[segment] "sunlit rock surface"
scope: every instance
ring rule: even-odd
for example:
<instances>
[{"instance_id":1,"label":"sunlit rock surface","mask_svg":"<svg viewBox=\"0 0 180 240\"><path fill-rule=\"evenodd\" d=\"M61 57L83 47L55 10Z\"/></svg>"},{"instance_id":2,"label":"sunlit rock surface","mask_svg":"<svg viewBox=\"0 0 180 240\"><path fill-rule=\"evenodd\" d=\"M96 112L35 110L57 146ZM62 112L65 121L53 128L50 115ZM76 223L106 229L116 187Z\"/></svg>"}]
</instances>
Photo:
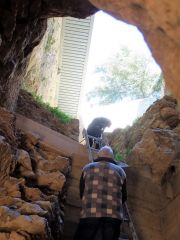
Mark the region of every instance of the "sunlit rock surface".
<instances>
[{"instance_id":1,"label":"sunlit rock surface","mask_svg":"<svg viewBox=\"0 0 180 240\"><path fill-rule=\"evenodd\" d=\"M61 43L62 37L62 18L49 18L47 22L47 29L45 34L39 45L35 47L30 57L29 61L28 66L24 75L23 86L27 90L32 92L39 96L42 96L44 100L52 106L57 106L57 101L56 90L58 86L61 68L60 70Z\"/></svg>"},{"instance_id":2,"label":"sunlit rock surface","mask_svg":"<svg viewBox=\"0 0 180 240\"><path fill-rule=\"evenodd\" d=\"M15 129L15 119L14 115L3 108L0 108L0 116L4 116L0 120L0 169L1 173L0 178L0 239L15 240L46 239L50 240L57 239L61 239L64 220L64 203L66 195L66 185L67 177L71 170L71 160L67 157L63 156L56 150L39 140L37 136L24 133L22 131Z\"/></svg>"},{"instance_id":3,"label":"sunlit rock surface","mask_svg":"<svg viewBox=\"0 0 180 240\"><path fill-rule=\"evenodd\" d=\"M175 99L166 96L162 99L155 102L137 122L133 126L123 130L121 129L117 129L111 134L109 136L110 145L118 152L126 158L129 168L127 168L128 184L128 204L130 208L137 233L140 239L146 240L155 239L179 239L180 230L177 223L180 221L180 164L180 116L178 110L176 110L177 104Z\"/></svg>"}]
</instances>

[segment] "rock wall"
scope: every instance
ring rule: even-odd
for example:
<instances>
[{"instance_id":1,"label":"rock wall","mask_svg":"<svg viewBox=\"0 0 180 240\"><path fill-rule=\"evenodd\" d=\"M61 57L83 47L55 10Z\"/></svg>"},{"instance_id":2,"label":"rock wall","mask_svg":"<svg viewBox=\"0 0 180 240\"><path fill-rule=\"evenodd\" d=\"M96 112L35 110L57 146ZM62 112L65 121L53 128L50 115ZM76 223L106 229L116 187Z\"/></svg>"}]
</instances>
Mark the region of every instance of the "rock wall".
<instances>
[{"instance_id":1,"label":"rock wall","mask_svg":"<svg viewBox=\"0 0 180 240\"><path fill-rule=\"evenodd\" d=\"M179 80L180 70L180 48L179 44L180 40L179 20L180 12L180 5L178 0L171 1L164 0L160 1L144 0L132 0L128 1L124 0L88 0L93 4L100 9L104 10L117 18L134 25L137 26L142 33L150 48L154 57L161 67L164 75L167 87L174 96L180 101L180 84Z\"/></svg>"},{"instance_id":2,"label":"rock wall","mask_svg":"<svg viewBox=\"0 0 180 240\"><path fill-rule=\"evenodd\" d=\"M28 240L49 239L47 240L61 239L61 235L64 221L64 205L67 189L66 180L69 174L71 167L71 160L69 157L65 156L59 151L54 149L49 145L41 140L39 136L34 134L25 133L15 128L15 117L12 113L8 112L3 108L0 108L0 186L0 240Z\"/></svg>"},{"instance_id":3,"label":"rock wall","mask_svg":"<svg viewBox=\"0 0 180 240\"><path fill-rule=\"evenodd\" d=\"M148 108L145 114L140 118L136 120L132 127L128 127L124 129L118 129L114 130L112 134L107 134L109 141L110 144L116 152L120 153L123 157L126 157L132 150L136 143L140 142L142 138L142 137L147 129L167 129L175 131L179 132L178 131L180 122L179 117L179 111L177 107L177 103L176 99L173 98L168 96L166 96L159 100L158 100Z\"/></svg>"},{"instance_id":4,"label":"rock wall","mask_svg":"<svg viewBox=\"0 0 180 240\"><path fill-rule=\"evenodd\" d=\"M24 1L20 0L1 0L0 5L0 76L0 105L12 110L15 108L20 86L23 80L22 73L25 72L25 68L27 61L28 54L33 50L33 48L39 44L46 30L47 18L59 16L69 16L83 18L88 16L96 11L96 8L85 0L79 0L75 1L71 0L58 0L32 1L28 0Z\"/></svg>"},{"instance_id":5,"label":"rock wall","mask_svg":"<svg viewBox=\"0 0 180 240\"><path fill-rule=\"evenodd\" d=\"M58 158L67 163L66 167L69 168L69 159L57 153L52 151L53 159L49 159L43 143L40 143L36 136L28 136L22 133L17 134L14 124L14 115L8 113L5 109L1 109L0 118L0 170L1 174L0 181L0 219L0 238L4 240L22 239L53 239L55 233L60 239L60 233L63 220L63 210L64 186L67 172L57 166L58 171L54 169ZM128 140L133 149L127 160L130 166L127 171L128 176L129 204L138 234L140 239L170 239L179 240L179 234L180 211L179 207L180 163L179 142L180 131L178 116L176 109L177 104L175 100L165 98L162 103L158 102L160 111L156 112L156 106L149 109L149 117L144 127ZM86 0L51 0L37 1L1 0L0 7L0 105L13 110L16 104L20 86L23 80L22 73L25 69L29 53L41 40L45 32L48 17L61 16L85 17L98 10ZM163 70L167 87L178 100L180 99L179 70L180 72L179 24L180 6L178 0L170 1L164 0L160 1L142 0L121 1L111 0L90 0L94 5L129 23L134 24L141 30L155 58Z\"/></svg>"},{"instance_id":6,"label":"rock wall","mask_svg":"<svg viewBox=\"0 0 180 240\"><path fill-rule=\"evenodd\" d=\"M19 128L24 132L29 133L33 133L36 135L41 136L41 140L51 146L55 149L60 151L63 156L69 156L71 160L71 171L69 176L68 174L67 185L67 192L64 223L63 240L72 240L74 235L80 215L80 211L81 201L79 195L79 180L83 166L89 162L88 153L86 146L79 143L67 137L44 126L21 115L16 114L16 124L17 128ZM54 239L59 239L58 236Z\"/></svg>"},{"instance_id":7,"label":"rock wall","mask_svg":"<svg viewBox=\"0 0 180 240\"><path fill-rule=\"evenodd\" d=\"M60 67L59 69L60 62L61 40L62 18L50 18L47 22L47 29L45 34L39 45L35 47L31 55L26 72L24 78L23 84L23 88L24 88L31 92L36 93L36 95L41 96L47 102L52 106L57 106L57 99L56 95L57 93L58 83L60 76Z\"/></svg>"},{"instance_id":8,"label":"rock wall","mask_svg":"<svg viewBox=\"0 0 180 240\"><path fill-rule=\"evenodd\" d=\"M177 222L180 222L180 192L179 188L180 180L180 115L177 109L177 100L167 96L162 99L154 103L147 111L142 118L137 121L135 125L125 130L117 129L111 134L109 136L110 145L118 152L126 156L126 160L129 165L127 169L128 183L128 202L133 218L139 239L147 240L156 239L174 239L178 240L180 232ZM129 150L127 155L127 149Z\"/></svg>"}]
</instances>

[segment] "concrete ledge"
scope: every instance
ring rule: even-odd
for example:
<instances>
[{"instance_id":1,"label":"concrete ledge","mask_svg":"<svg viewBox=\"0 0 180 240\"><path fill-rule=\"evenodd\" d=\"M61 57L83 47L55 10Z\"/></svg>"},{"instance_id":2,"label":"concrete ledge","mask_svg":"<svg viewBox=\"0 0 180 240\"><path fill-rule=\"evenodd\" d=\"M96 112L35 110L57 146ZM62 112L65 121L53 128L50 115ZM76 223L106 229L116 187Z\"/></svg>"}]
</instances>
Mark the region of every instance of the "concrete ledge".
<instances>
[{"instance_id":1,"label":"concrete ledge","mask_svg":"<svg viewBox=\"0 0 180 240\"><path fill-rule=\"evenodd\" d=\"M44 141L44 142L49 144L53 148L60 151L60 152L68 157L72 157L74 154L81 155L87 158L88 157L88 153L86 147L86 146L80 144L80 143L73 140L49 128L38 123L19 114L16 114L16 127L22 130L26 133L35 134L39 136L40 140Z\"/></svg>"}]
</instances>

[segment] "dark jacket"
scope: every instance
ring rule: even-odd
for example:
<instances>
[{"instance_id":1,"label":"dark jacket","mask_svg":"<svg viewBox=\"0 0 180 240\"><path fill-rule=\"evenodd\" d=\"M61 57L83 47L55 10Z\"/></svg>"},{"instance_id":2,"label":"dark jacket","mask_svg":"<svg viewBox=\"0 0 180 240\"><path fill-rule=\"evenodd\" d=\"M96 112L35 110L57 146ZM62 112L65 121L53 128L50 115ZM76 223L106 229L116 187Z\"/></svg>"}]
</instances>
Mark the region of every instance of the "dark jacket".
<instances>
[{"instance_id":1,"label":"dark jacket","mask_svg":"<svg viewBox=\"0 0 180 240\"><path fill-rule=\"evenodd\" d=\"M87 129L88 136L89 135L95 137L101 137L102 133L103 133L105 128L109 126L110 126L110 120L106 118L102 117L98 117L100 118L95 118L90 124Z\"/></svg>"}]
</instances>

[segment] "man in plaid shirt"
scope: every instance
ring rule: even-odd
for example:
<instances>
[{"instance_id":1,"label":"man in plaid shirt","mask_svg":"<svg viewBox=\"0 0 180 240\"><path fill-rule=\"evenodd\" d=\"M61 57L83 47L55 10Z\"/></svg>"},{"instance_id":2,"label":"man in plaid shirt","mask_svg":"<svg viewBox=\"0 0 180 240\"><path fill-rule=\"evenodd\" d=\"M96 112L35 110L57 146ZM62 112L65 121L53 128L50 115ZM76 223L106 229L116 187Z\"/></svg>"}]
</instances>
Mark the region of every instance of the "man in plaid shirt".
<instances>
[{"instance_id":1,"label":"man in plaid shirt","mask_svg":"<svg viewBox=\"0 0 180 240\"><path fill-rule=\"evenodd\" d=\"M83 169L80 181L80 196L82 199L82 207L80 221L75 235L74 240L92 240L96 238L97 232L101 231L101 236L103 240L118 240L120 232L120 225L123 217L122 212L122 204L127 200L126 183L126 175L124 171L113 159L114 158L112 149L108 146L104 146L99 150L98 154L98 158L92 163L87 164Z\"/></svg>"}]
</instances>

